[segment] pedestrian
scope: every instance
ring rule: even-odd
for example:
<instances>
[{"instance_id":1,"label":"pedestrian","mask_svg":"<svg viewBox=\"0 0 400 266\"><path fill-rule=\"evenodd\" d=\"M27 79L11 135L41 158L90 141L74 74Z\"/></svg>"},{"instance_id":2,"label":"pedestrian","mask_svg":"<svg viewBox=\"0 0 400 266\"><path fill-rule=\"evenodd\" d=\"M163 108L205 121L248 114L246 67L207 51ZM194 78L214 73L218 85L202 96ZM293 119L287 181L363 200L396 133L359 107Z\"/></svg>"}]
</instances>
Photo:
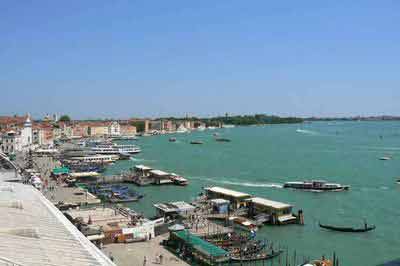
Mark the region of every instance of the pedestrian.
<instances>
[{"instance_id":1,"label":"pedestrian","mask_svg":"<svg viewBox=\"0 0 400 266\"><path fill-rule=\"evenodd\" d=\"M163 262L163 256L161 253L159 256L159 262L162 266Z\"/></svg>"},{"instance_id":2,"label":"pedestrian","mask_svg":"<svg viewBox=\"0 0 400 266\"><path fill-rule=\"evenodd\" d=\"M112 262L114 262L114 258L111 252L110 251L109 257Z\"/></svg>"},{"instance_id":3,"label":"pedestrian","mask_svg":"<svg viewBox=\"0 0 400 266\"><path fill-rule=\"evenodd\" d=\"M148 257L144 256L143 266L146 266L147 262L147 258Z\"/></svg>"}]
</instances>

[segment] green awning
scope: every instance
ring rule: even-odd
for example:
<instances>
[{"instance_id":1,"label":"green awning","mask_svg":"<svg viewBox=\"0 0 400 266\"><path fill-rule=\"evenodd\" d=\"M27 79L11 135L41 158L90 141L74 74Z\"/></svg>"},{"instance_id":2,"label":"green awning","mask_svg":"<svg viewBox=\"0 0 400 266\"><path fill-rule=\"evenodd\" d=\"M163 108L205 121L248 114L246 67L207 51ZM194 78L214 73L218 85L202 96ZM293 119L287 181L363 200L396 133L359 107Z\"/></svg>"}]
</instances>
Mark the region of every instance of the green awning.
<instances>
[{"instance_id":1,"label":"green awning","mask_svg":"<svg viewBox=\"0 0 400 266\"><path fill-rule=\"evenodd\" d=\"M53 172L54 175L68 174L70 173L70 169L67 167L60 167L58 168L54 168L52 172Z\"/></svg>"},{"instance_id":2,"label":"green awning","mask_svg":"<svg viewBox=\"0 0 400 266\"><path fill-rule=\"evenodd\" d=\"M217 257L225 256L229 253L228 252L213 244L204 240L201 238L197 236L192 234L187 230L183 230L181 231L177 231L172 233L182 241L183 241L187 244L190 244L195 249L204 254L208 256Z\"/></svg>"}]
</instances>

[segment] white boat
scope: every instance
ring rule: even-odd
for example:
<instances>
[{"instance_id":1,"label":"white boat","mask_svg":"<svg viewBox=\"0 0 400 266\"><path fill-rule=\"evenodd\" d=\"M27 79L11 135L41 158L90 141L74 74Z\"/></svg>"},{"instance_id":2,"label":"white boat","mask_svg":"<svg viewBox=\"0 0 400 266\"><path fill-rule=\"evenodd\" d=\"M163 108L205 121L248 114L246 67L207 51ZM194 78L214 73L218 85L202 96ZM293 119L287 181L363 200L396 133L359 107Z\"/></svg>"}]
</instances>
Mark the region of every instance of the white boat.
<instances>
[{"instance_id":1,"label":"white boat","mask_svg":"<svg viewBox=\"0 0 400 266\"><path fill-rule=\"evenodd\" d=\"M174 184L182 186L185 186L189 184L188 180L185 178L174 173L171 173L170 175L170 179L172 180Z\"/></svg>"},{"instance_id":2,"label":"white boat","mask_svg":"<svg viewBox=\"0 0 400 266\"><path fill-rule=\"evenodd\" d=\"M381 160L391 160L391 157L385 156L383 157L378 158Z\"/></svg>"},{"instance_id":3,"label":"white boat","mask_svg":"<svg viewBox=\"0 0 400 266\"><path fill-rule=\"evenodd\" d=\"M119 136L112 136L110 137L114 140L138 140L138 138L136 136L132 135L123 135Z\"/></svg>"},{"instance_id":4,"label":"white boat","mask_svg":"<svg viewBox=\"0 0 400 266\"><path fill-rule=\"evenodd\" d=\"M201 126L197 127L197 129L198 131L202 131L206 130L206 127L204 126Z\"/></svg>"},{"instance_id":5,"label":"white boat","mask_svg":"<svg viewBox=\"0 0 400 266\"><path fill-rule=\"evenodd\" d=\"M285 188L299 189L303 190L319 192L328 191L340 191L347 190L351 187L347 185L343 185L335 183L327 183L326 181L322 180L313 180L311 181L301 181L289 182L285 182L283 186Z\"/></svg>"},{"instance_id":6,"label":"white boat","mask_svg":"<svg viewBox=\"0 0 400 266\"><path fill-rule=\"evenodd\" d=\"M176 132L179 133L187 133L190 131L185 127L182 125L184 124L180 125Z\"/></svg>"},{"instance_id":7,"label":"white boat","mask_svg":"<svg viewBox=\"0 0 400 266\"><path fill-rule=\"evenodd\" d=\"M210 127L206 127L210 130L215 130L217 128L213 126L208 126Z\"/></svg>"},{"instance_id":8,"label":"white boat","mask_svg":"<svg viewBox=\"0 0 400 266\"><path fill-rule=\"evenodd\" d=\"M97 154L115 154L115 155L123 153L122 154L126 153L131 154L141 153L141 149L136 147L120 147L122 148L116 147L94 147L90 149Z\"/></svg>"},{"instance_id":9,"label":"white boat","mask_svg":"<svg viewBox=\"0 0 400 266\"><path fill-rule=\"evenodd\" d=\"M86 156L72 157L68 160L75 161L79 161L87 163L111 163L116 161L120 158L119 157L118 155L113 155L100 155Z\"/></svg>"},{"instance_id":10,"label":"white boat","mask_svg":"<svg viewBox=\"0 0 400 266\"><path fill-rule=\"evenodd\" d=\"M221 128L234 128L235 126L236 125L225 124L221 126L223 127Z\"/></svg>"}]
</instances>

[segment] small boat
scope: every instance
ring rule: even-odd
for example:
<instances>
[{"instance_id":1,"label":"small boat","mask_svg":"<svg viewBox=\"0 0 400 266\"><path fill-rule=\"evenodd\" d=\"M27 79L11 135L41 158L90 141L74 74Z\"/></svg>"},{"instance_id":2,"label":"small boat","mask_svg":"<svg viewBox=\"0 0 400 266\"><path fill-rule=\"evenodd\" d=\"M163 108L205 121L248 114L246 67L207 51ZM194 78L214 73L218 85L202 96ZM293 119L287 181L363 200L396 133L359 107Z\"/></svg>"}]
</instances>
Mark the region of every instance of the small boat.
<instances>
[{"instance_id":1,"label":"small boat","mask_svg":"<svg viewBox=\"0 0 400 266\"><path fill-rule=\"evenodd\" d=\"M380 157L379 160L391 160L391 157L385 156L384 157Z\"/></svg>"},{"instance_id":2,"label":"small boat","mask_svg":"<svg viewBox=\"0 0 400 266\"><path fill-rule=\"evenodd\" d=\"M319 226L322 228L335 231L344 232L366 232L374 230L377 227L374 225L368 226L368 224L366 223L364 224L364 228L343 227L341 227L328 225L324 225L320 223L319 222Z\"/></svg>"},{"instance_id":3,"label":"small boat","mask_svg":"<svg viewBox=\"0 0 400 266\"><path fill-rule=\"evenodd\" d=\"M232 261L237 261L244 262L249 261L266 260L271 259L280 255L280 254L284 252L281 250L277 251L271 250L271 252L269 253L261 253L244 256L236 256L238 255L232 256L230 257Z\"/></svg>"},{"instance_id":4,"label":"small boat","mask_svg":"<svg viewBox=\"0 0 400 266\"><path fill-rule=\"evenodd\" d=\"M187 179L181 176L177 175L173 173L171 173L170 179L172 180L175 185L184 186L188 185L189 183Z\"/></svg>"},{"instance_id":5,"label":"small boat","mask_svg":"<svg viewBox=\"0 0 400 266\"><path fill-rule=\"evenodd\" d=\"M203 144L203 142L201 141L191 141L190 144Z\"/></svg>"},{"instance_id":6,"label":"small boat","mask_svg":"<svg viewBox=\"0 0 400 266\"><path fill-rule=\"evenodd\" d=\"M215 140L218 142L231 142L231 140L226 138L216 138Z\"/></svg>"},{"instance_id":7,"label":"small boat","mask_svg":"<svg viewBox=\"0 0 400 266\"><path fill-rule=\"evenodd\" d=\"M303 181L289 182L285 182L283 186L285 188L299 189L303 190L319 192L326 191L340 191L349 190L350 186L346 185L342 185L337 183L327 183L326 181L322 180L313 180L311 181Z\"/></svg>"},{"instance_id":8,"label":"small boat","mask_svg":"<svg viewBox=\"0 0 400 266\"><path fill-rule=\"evenodd\" d=\"M169 142L176 142L176 138L172 137L173 138L169 138Z\"/></svg>"},{"instance_id":9,"label":"small boat","mask_svg":"<svg viewBox=\"0 0 400 266\"><path fill-rule=\"evenodd\" d=\"M400 178L399 178L396 183L399 184L400 184Z\"/></svg>"}]
</instances>

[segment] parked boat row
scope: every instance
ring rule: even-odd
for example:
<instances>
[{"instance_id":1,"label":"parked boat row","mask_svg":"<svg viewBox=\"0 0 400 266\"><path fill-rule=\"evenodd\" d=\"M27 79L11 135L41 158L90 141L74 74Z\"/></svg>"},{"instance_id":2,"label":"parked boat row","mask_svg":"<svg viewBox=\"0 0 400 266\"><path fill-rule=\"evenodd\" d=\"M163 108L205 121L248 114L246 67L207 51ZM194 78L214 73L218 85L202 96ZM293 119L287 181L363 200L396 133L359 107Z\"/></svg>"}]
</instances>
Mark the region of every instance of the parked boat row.
<instances>
[{"instance_id":1,"label":"parked boat row","mask_svg":"<svg viewBox=\"0 0 400 266\"><path fill-rule=\"evenodd\" d=\"M97 184L95 185L88 186L88 190L89 192L94 194L100 198L106 201L108 201L112 203L120 203L137 201L142 198L144 196L130 189L129 188L128 186L124 185L101 185Z\"/></svg>"}]
</instances>

